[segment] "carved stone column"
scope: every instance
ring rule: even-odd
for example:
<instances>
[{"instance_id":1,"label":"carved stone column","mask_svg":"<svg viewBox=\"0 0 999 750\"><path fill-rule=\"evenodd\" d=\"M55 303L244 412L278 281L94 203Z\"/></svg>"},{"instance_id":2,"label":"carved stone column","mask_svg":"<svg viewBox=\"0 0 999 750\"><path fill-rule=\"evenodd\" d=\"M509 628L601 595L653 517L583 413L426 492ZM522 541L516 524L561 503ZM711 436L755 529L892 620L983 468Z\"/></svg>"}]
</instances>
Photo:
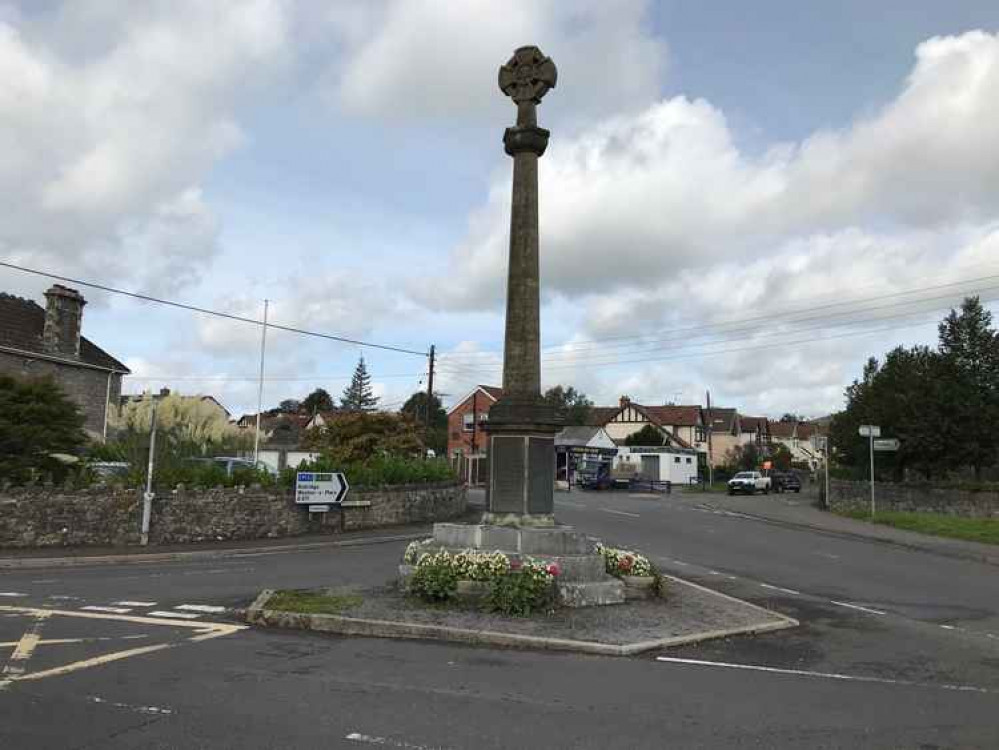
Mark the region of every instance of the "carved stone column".
<instances>
[{"instance_id":1,"label":"carved stone column","mask_svg":"<svg viewBox=\"0 0 999 750\"><path fill-rule=\"evenodd\" d=\"M517 104L516 125L505 130L503 141L506 153L514 159L504 352L503 397L490 409L489 430L490 475L487 490L487 512L484 523L524 526L554 525L553 500L554 476L554 436L562 426L554 409L542 400L540 389L540 309L538 188L538 160L547 147L550 132L537 126L536 107L549 89L555 86L557 73L554 63L533 46L519 48L499 72L499 88Z\"/></svg>"}]
</instances>

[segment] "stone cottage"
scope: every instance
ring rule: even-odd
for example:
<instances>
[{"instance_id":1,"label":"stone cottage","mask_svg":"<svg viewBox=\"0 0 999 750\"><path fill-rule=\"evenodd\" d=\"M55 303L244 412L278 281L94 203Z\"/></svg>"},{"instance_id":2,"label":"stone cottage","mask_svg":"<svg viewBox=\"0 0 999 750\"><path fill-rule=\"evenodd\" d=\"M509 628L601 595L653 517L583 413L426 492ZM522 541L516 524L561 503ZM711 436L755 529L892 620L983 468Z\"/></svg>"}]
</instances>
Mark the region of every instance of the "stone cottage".
<instances>
[{"instance_id":1,"label":"stone cottage","mask_svg":"<svg viewBox=\"0 0 999 750\"><path fill-rule=\"evenodd\" d=\"M45 293L46 307L42 307L33 301L0 292L0 373L21 377L51 376L80 408L85 418L84 428L91 436L101 439L105 438L110 406L119 403L123 376L130 373L127 367L81 334L82 312L86 301L77 290L56 284Z\"/></svg>"}]
</instances>

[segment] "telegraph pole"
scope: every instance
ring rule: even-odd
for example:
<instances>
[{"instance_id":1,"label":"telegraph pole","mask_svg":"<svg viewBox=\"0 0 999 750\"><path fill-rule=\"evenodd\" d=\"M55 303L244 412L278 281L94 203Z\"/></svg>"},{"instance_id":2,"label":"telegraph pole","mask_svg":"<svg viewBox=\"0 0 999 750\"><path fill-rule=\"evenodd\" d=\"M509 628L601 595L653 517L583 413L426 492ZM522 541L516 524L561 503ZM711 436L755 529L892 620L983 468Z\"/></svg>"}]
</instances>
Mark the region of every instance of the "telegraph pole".
<instances>
[{"instance_id":1,"label":"telegraph pole","mask_svg":"<svg viewBox=\"0 0 999 750\"><path fill-rule=\"evenodd\" d=\"M259 449L261 416L263 387L265 364L266 339L269 301L265 299L260 355L260 364L258 390L258 407L256 417L253 458L255 467L259 459Z\"/></svg>"},{"instance_id":2,"label":"telegraph pole","mask_svg":"<svg viewBox=\"0 0 999 750\"><path fill-rule=\"evenodd\" d=\"M431 425L431 417L433 396L434 392L433 388L434 380L435 358L435 346L431 345L429 353L429 365L427 395L426 422L426 431L425 442L429 441Z\"/></svg>"},{"instance_id":3,"label":"telegraph pole","mask_svg":"<svg viewBox=\"0 0 999 750\"><path fill-rule=\"evenodd\" d=\"M707 464L708 465L709 491L713 485L712 445L712 441L711 437L712 431L710 392L706 390L707 420L707 428L708 457Z\"/></svg>"}]
</instances>

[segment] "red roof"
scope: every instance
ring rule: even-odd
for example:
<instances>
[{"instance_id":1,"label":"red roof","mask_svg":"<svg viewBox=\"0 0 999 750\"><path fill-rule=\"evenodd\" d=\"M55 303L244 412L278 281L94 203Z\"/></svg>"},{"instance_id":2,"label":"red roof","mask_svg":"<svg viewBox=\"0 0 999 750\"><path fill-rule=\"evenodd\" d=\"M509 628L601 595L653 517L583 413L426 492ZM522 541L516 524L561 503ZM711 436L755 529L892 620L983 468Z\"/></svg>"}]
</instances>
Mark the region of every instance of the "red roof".
<instances>
[{"instance_id":1,"label":"red roof","mask_svg":"<svg viewBox=\"0 0 999 750\"><path fill-rule=\"evenodd\" d=\"M701 424L701 407L694 405L667 405L661 406L640 407L653 420L664 426L697 426Z\"/></svg>"},{"instance_id":2,"label":"red roof","mask_svg":"<svg viewBox=\"0 0 999 750\"><path fill-rule=\"evenodd\" d=\"M501 387L481 385L478 385L478 388L485 392L494 399L498 400L502 397L503 393L503 389Z\"/></svg>"}]
</instances>

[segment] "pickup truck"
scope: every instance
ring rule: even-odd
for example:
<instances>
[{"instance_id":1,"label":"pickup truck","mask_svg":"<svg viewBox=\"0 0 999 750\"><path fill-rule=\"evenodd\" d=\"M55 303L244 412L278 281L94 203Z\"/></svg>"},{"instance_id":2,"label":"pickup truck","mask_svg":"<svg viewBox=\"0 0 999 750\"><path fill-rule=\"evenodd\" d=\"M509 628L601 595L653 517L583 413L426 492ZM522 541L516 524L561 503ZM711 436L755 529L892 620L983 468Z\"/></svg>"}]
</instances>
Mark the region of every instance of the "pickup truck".
<instances>
[{"instance_id":1,"label":"pickup truck","mask_svg":"<svg viewBox=\"0 0 999 750\"><path fill-rule=\"evenodd\" d=\"M727 484L727 494L732 495L739 493L754 494L758 492L769 494L771 486L771 479L756 471L738 472Z\"/></svg>"}]
</instances>

